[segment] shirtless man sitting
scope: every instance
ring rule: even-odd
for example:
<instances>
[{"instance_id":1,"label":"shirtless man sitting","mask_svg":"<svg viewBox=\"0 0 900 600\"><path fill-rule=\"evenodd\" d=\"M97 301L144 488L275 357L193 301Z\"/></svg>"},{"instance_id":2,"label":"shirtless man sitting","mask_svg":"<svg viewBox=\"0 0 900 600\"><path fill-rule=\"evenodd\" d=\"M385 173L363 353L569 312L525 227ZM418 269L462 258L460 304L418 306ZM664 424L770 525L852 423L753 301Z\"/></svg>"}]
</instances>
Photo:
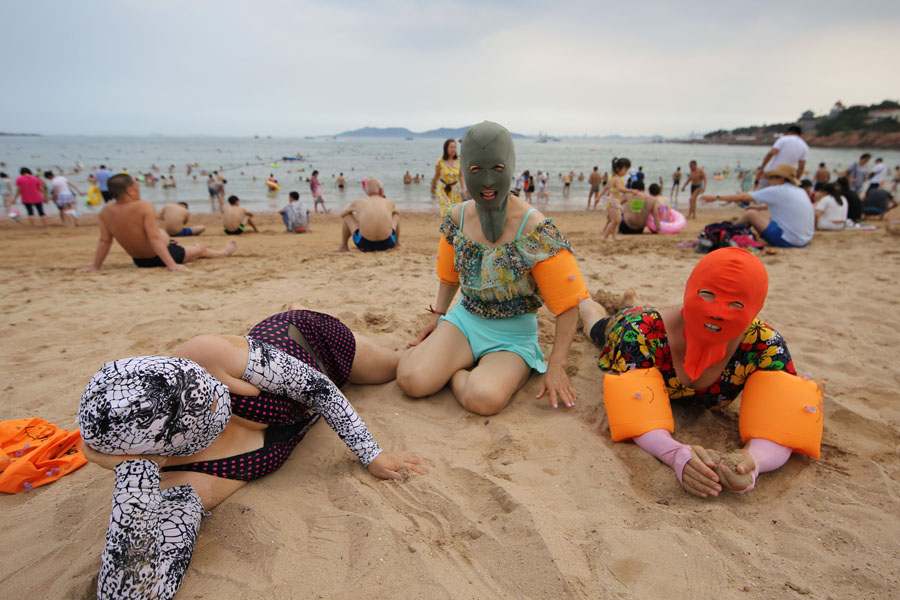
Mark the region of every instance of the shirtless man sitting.
<instances>
[{"instance_id":1,"label":"shirtless man sitting","mask_svg":"<svg viewBox=\"0 0 900 600\"><path fill-rule=\"evenodd\" d=\"M202 234L205 230L205 226L201 225L197 225L193 227L186 227L190 216L190 211L186 202L179 202L176 204L169 204L163 207L159 214L159 218L163 221L163 228L171 237L183 237Z\"/></svg>"},{"instance_id":2,"label":"shirtless man sitting","mask_svg":"<svg viewBox=\"0 0 900 600\"><path fill-rule=\"evenodd\" d=\"M254 232L259 231L253 221L254 214L241 207L240 208L238 196L233 195L228 197L228 206L224 208L223 217L223 221L224 231L226 235L239 235L243 233L245 229L245 222L251 226Z\"/></svg>"},{"instance_id":3,"label":"shirtless man sitting","mask_svg":"<svg viewBox=\"0 0 900 600\"><path fill-rule=\"evenodd\" d=\"M213 258L231 256L236 250L236 241L229 242L223 250L211 250L196 244L186 249L178 245L158 225L154 208L150 203L141 200L138 184L129 174L118 174L108 179L109 194L116 201L106 204L99 215L100 236L92 266L79 268L76 272L88 272L98 270L107 256L113 240L117 240L138 267L166 267L174 271L187 269L183 264L201 258Z\"/></svg>"},{"instance_id":4,"label":"shirtless man sitting","mask_svg":"<svg viewBox=\"0 0 900 600\"><path fill-rule=\"evenodd\" d=\"M689 210L687 217L689 219L696 218L696 207L698 197L706 190L707 178L704 170L698 167L696 161L692 160L689 164L690 170L687 176L687 179L681 189L682 192L690 182L691 186L691 192Z\"/></svg>"},{"instance_id":5,"label":"shirtless man sitting","mask_svg":"<svg viewBox=\"0 0 900 600\"><path fill-rule=\"evenodd\" d=\"M358 249L364 252L386 250L399 246L399 213L391 200L384 197L383 187L377 179L369 178L365 183L366 198L357 199L341 212L342 224L342 242L335 252L345 252L349 250L348 241L351 236Z\"/></svg>"}]
</instances>

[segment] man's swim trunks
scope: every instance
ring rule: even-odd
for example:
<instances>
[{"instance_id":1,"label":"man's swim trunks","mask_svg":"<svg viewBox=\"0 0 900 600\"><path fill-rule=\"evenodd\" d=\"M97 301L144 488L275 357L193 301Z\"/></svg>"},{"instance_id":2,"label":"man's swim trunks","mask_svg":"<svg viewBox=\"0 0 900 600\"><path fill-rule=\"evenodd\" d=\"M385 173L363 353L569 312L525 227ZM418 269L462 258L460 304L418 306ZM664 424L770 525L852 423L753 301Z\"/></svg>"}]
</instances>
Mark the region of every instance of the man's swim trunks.
<instances>
[{"instance_id":1,"label":"man's swim trunks","mask_svg":"<svg viewBox=\"0 0 900 600\"><path fill-rule=\"evenodd\" d=\"M380 241L372 241L363 237L357 229L353 234L353 240L358 249L364 252L387 250L394 248L396 244L396 233L393 229L389 237Z\"/></svg>"},{"instance_id":2,"label":"man's swim trunks","mask_svg":"<svg viewBox=\"0 0 900 600\"><path fill-rule=\"evenodd\" d=\"M631 235L632 234L643 234L643 226L639 229L632 228L626 223L624 219L620 222L618 230L620 232L618 233Z\"/></svg>"},{"instance_id":3,"label":"man's swim trunks","mask_svg":"<svg viewBox=\"0 0 900 600\"><path fill-rule=\"evenodd\" d=\"M173 234L170 235L173 237L181 237L192 236L193 234L192 229L188 227L184 227L180 232Z\"/></svg>"},{"instance_id":4,"label":"man's swim trunks","mask_svg":"<svg viewBox=\"0 0 900 600\"><path fill-rule=\"evenodd\" d=\"M155 256L151 258L133 258L133 261L136 266L142 268L161 267L165 267L165 264L159 256ZM168 251L176 264L182 264L185 257L185 250L174 241L170 240L168 247Z\"/></svg>"},{"instance_id":5,"label":"man's swim trunks","mask_svg":"<svg viewBox=\"0 0 900 600\"><path fill-rule=\"evenodd\" d=\"M596 193L600 191L600 186L598 185L592 185L590 189L591 192Z\"/></svg>"},{"instance_id":6,"label":"man's swim trunks","mask_svg":"<svg viewBox=\"0 0 900 600\"><path fill-rule=\"evenodd\" d=\"M228 235L239 235L243 233L245 229L245 225L241 224L238 228L237 230L231 231L224 227L223 228L225 234Z\"/></svg>"},{"instance_id":7,"label":"man's swim trunks","mask_svg":"<svg viewBox=\"0 0 900 600\"><path fill-rule=\"evenodd\" d=\"M695 192L696 190L704 188L703 187L703 185L697 185L691 184L691 193Z\"/></svg>"}]
</instances>

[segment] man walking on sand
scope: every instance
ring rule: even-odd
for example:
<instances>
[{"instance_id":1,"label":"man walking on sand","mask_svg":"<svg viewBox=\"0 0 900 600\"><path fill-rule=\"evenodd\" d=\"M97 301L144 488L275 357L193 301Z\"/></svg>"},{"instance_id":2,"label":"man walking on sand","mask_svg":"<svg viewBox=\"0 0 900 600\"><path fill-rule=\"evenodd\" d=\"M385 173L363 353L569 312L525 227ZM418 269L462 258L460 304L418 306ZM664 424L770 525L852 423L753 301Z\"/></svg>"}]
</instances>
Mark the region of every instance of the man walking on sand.
<instances>
[{"instance_id":1,"label":"man walking on sand","mask_svg":"<svg viewBox=\"0 0 900 600\"><path fill-rule=\"evenodd\" d=\"M365 190L368 196L355 201L341 212L342 224L341 245L334 251L339 252L349 252L348 242L351 235L358 249L364 252L386 250L399 246L399 213L392 201L384 197L383 187L377 179L369 178L365 182Z\"/></svg>"},{"instance_id":2,"label":"man walking on sand","mask_svg":"<svg viewBox=\"0 0 900 600\"><path fill-rule=\"evenodd\" d=\"M696 209L697 199L702 192L706 189L707 180L705 171L697 166L696 160L691 160L689 164L690 170L687 176L687 180L680 190L683 191L690 182L691 186L691 194L689 202L689 212L687 216L688 219L696 218Z\"/></svg>"},{"instance_id":3,"label":"man walking on sand","mask_svg":"<svg viewBox=\"0 0 900 600\"><path fill-rule=\"evenodd\" d=\"M144 268L164 266L173 271L186 270L184 264L200 258L213 258L230 256L235 253L237 245L234 241L229 242L223 250L211 250L196 244L186 249L178 245L159 227L152 204L141 200L139 185L129 174L117 174L108 180L109 191L115 201L104 206L99 217L100 236L92 265L76 269L80 273L95 271L101 268L114 238L132 258L136 266Z\"/></svg>"}]
</instances>

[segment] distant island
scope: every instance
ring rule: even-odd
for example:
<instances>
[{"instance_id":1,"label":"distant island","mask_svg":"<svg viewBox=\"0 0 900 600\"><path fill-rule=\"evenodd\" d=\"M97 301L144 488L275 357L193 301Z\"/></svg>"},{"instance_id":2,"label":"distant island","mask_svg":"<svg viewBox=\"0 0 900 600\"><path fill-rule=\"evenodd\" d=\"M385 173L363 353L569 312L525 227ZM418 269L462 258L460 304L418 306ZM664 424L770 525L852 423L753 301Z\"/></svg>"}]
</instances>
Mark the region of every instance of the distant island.
<instances>
[{"instance_id":1,"label":"distant island","mask_svg":"<svg viewBox=\"0 0 900 600\"><path fill-rule=\"evenodd\" d=\"M456 128L443 128L435 129L423 132L414 132L406 128L393 127L389 128L366 127L350 131L346 131L338 134L333 137L355 137L378 138L428 138L459 139L471 126ZM515 133L511 133L513 138L522 139L528 137L524 135Z\"/></svg>"},{"instance_id":2,"label":"distant island","mask_svg":"<svg viewBox=\"0 0 900 600\"><path fill-rule=\"evenodd\" d=\"M827 115L816 116L811 110L805 111L796 122L779 123L768 125L743 127L731 130L718 130L705 134L701 140L687 140L692 143L751 145L770 145L792 125L797 125L802 129L803 137L811 147L900 149L900 103L893 100L886 100L880 103L867 106L857 105L846 107L838 100Z\"/></svg>"},{"instance_id":3,"label":"distant island","mask_svg":"<svg viewBox=\"0 0 900 600\"><path fill-rule=\"evenodd\" d=\"M41 134L31 133L18 133L0 132L0 136L8 136L31 137L41 137Z\"/></svg>"}]
</instances>

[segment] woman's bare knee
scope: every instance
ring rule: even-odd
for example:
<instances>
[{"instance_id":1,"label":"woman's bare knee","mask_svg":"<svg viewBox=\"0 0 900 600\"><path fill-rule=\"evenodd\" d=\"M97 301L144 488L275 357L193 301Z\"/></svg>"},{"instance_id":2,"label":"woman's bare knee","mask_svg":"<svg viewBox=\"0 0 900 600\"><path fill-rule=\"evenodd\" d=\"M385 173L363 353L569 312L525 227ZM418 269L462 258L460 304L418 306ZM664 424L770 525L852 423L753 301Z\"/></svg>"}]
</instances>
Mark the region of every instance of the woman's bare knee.
<instances>
[{"instance_id":1,"label":"woman's bare knee","mask_svg":"<svg viewBox=\"0 0 900 600\"><path fill-rule=\"evenodd\" d=\"M502 391L495 389L486 388L479 386L468 385L463 395L463 398L459 399L461 405L471 412L484 416L490 416L499 413L509 403L511 396Z\"/></svg>"},{"instance_id":2,"label":"woman's bare knee","mask_svg":"<svg viewBox=\"0 0 900 600\"><path fill-rule=\"evenodd\" d=\"M406 395L412 398L422 398L433 394L440 390L444 385L443 383L439 385L434 380L421 365L411 364L409 360L399 361L396 373L396 382L401 391Z\"/></svg>"}]
</instances>

